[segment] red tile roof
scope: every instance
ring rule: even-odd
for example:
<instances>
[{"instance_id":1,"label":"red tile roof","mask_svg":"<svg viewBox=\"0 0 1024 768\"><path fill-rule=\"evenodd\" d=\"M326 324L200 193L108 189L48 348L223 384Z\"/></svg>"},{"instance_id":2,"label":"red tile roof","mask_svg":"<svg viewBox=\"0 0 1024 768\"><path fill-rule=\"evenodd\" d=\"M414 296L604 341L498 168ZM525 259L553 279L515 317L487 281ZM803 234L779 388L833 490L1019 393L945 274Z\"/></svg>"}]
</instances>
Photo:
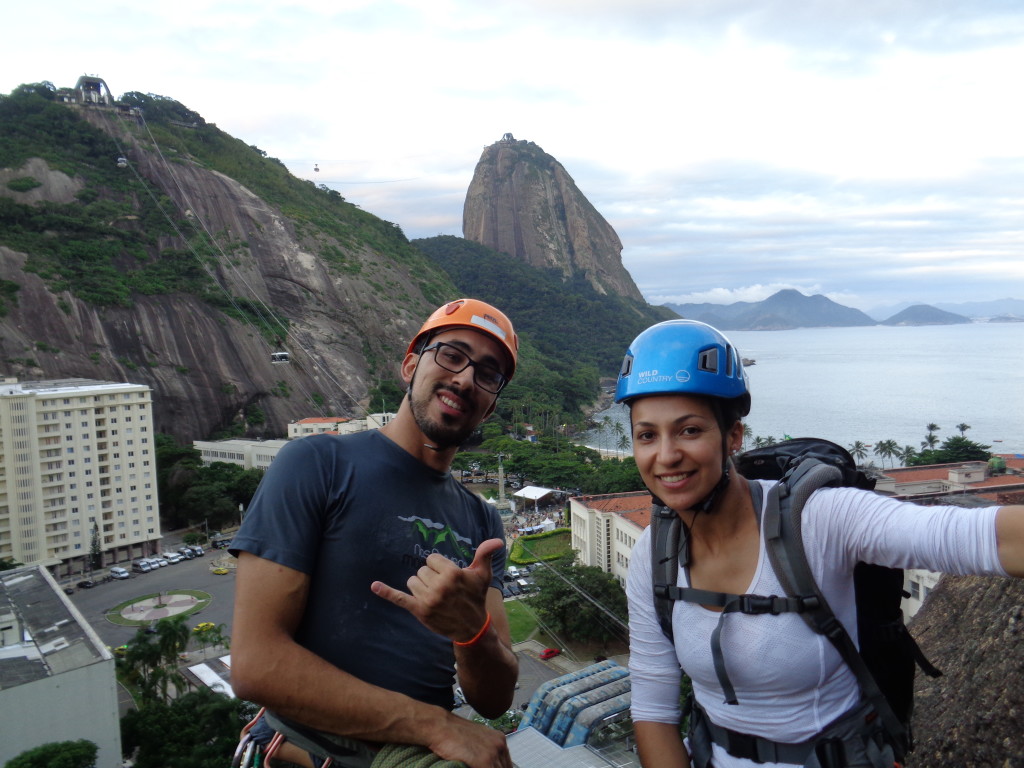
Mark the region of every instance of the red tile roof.
<instances>
[{"instance_id":1,"label":"red tile roof","mask_svg":"<svg viewBox=\"0 0 1024 768\"><path fill-rule=\"evenodd\" d=\"M577 501L589 508L600 512L615 513L635 524L642 530L650 524L650 509L652 502L652 496L645 491L616 494L611 494L576 497Z\"/></svg>"}]
</instances>

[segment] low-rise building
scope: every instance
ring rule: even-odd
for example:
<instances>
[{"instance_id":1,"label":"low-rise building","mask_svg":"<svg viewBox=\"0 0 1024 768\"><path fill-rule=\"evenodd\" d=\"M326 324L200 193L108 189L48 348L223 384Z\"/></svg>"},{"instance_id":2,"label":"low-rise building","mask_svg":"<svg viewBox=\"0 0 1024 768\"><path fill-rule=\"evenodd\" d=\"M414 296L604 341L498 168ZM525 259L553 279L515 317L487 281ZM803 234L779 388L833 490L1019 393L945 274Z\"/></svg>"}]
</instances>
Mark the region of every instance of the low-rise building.
<instances>
[{"instance_id":1,"label":"low-rise building","mask_svg":"<svg viewBox=\"0 0 1024 768\"><path fill-rule=\"evenodd\" d=\"M233 464L248 469L267 469L281 448L290 441L282 439L268 440L241 438L225 440L213 441L194 440L193 447L200 452L203 465L209 465L216 462Z\"/></svg>"},{"instance_id":2,"label":"low-rise building","mask_svg":"<svg viewBox=\"0 0 1024 768\"><path fill-rule=\"evenodd\" d=\"M581 564L598 567L616 577L624 585L633 547L642 532L650 523L651 495L644 491L638 492L573 497L569 501L573 549L577 552Z\"/></svg>"},{"instance_id":3,"label":"low-rise building","mask_svg":"<svg viewBox=\"0 0 1024 768\"><path fill-rule=\"evenodd\" d=\"M121 764L121 749L118 698L114 657L43 566L32 566L0 572L0 719L3 735L0 739L0 766L21 753L48 743L84 739L98 745L97 766L112 768Z\"/></svg>"},{"instance_id":4,"label":"low-rise building","mask_svg":"<svg viewBox=\"0 0 1024 768\"><path fill-rule=\"evenodd\" d=\"M391 421L397 414L391 413L368 414L363 418L329 417L313 417L302 419L289 423L288 428L288 438L293 439L317 434L326 433L348 434L365 431L369 429L379 429Z\"/></svg>"}]
</instances>

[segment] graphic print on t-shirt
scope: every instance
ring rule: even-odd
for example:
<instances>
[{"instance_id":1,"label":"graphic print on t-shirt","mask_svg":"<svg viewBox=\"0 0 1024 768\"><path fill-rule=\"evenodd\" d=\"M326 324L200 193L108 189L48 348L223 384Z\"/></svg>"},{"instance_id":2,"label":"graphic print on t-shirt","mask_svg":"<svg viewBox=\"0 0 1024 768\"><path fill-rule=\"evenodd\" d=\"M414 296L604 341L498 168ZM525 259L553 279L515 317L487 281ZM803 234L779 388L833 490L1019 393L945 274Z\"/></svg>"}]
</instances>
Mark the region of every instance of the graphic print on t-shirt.
<instances>
[{"instance_id":1,"label":"graphic print on t-shirt","mask_svg":"<svg viewBox=\"0 0 1024 768\"><path fill-rule=\"evenodd\" d=\"M413 516L411 517L397 517L401 521L410 524L416 532L419 540L414 546L414 556L422 562L432 553L440 554L464 569L472 563L474 552L472 540L459 534L446 523L438 523L426 518Z\"/></svg>"}]
</instances>

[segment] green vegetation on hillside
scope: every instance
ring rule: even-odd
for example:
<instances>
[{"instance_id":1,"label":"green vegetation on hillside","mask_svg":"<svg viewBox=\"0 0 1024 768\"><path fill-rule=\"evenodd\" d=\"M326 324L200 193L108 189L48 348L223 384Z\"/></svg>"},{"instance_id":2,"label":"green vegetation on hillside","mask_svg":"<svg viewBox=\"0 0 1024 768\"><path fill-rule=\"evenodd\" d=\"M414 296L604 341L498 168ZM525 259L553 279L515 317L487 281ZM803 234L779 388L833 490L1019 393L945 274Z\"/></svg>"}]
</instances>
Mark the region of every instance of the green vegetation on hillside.
<instances>
[{"instance_id":1,"label":"green vegetation on hillside","mask_svg":"<svg viewBox=\"0 0 1024 768\"><path fill-rule=\"evenodd\" d=\"M163 213L174 208L158 190L117 168L118 147L110 137L77 116L74 111L46 97L51 93L45 86L22 86L9 96L0 96L0 167L17 168L33 157L43 158L50 167L85 183L73 203L42 202L29 206L5 196L0 196L0 230L3 244L29 256L24 270L38 274L55 294L66 290L82 300L95 305L131 306L133 293L150 294L177 292L201 293L212 287L211 279L189 251L158 248L159 238L174 235L175 227Z\"/></svg>"},{"instance_id":2,"label":"green vegetation on hillside","mask_svg":"<svg viewBox=\"0 0 1024 768\"><path fill-rule=\"evenodd\" d=\"M374 266L379 271L388 269L388 260L409 266L421 289L431 303L440 304L450 296L450 283L409 242L399 226L371 214L348 202L336 190L294 177L280 161L259 148L228 135L176 100L159 95L128 92L121 97L122 102L142 109L148 129L163 152L169 156L187 157L236 180L267 202L277 207L294 222L297 234L307 240L322 259L340 273L359 274L363 269L362 256L371 251L385 258ZM386 274L373 275L374 280L386 280ZM399 290L396 283L381 287ZM394 299L399 302L403 297L395 294ZM149 137L140 131L140 139Z\"/></svg>"},{"instance_id":3,"label":"green vegetation on hillside","mask_svg":"<svg viewBox=\"0 0 1024 768\"><path fill-rule=\"evenodd\" d=\"M566 434L574 426L580 426L582 410L597 400L599 377L616 375L629 342L648 325L676 316L670 311L617 296L599 294L582 278L566 282L555 270L541 270L479 244L449 235L412 241L431 260L446 271L461 293L493 303L511 317L521 341L520 362L516 376L500 398L496 416L512 431L518 431L520 424L530 424L542 435Z\"/></svg>"},{"instance_id":4,"label":"green vegetation on hillside","mask_svg":"<svg viewBox=\"0 0 1024 768\"><path fill-rule=\"evenodd\" d=\"M222 242L222 233L214 233L217 243L195 228L155 186L116 164L122 151L112 137L81 118L78 110L54 101L56 89L49 82L21 86L0 100L0 167L18 168L34 156L85 185L73 203L24 205L0 194L0 242L29 256L25 269L39 274L54 293L67 290L83 301L97 305L132 306L132 294L187 293L201 296L234 317L246 313L233 308L209 274L226 251L231 256L249 246L241 242ZM138 145L170 162L189 160L236 179L292 219L299 238L331 268L346 274L361 274L365 260L372 258L371 285L399 302L406 298L405 275L393 270L396 263L405 266L432 305L450 298L454 290L445 275L410 245L399 227L345 202L339 192L293 177L279 160L228 135L180 103L167 97L133 92L124 95L121 102L141 109L146 123L120 119L111 111L101 112L117 130L130 132ZM27 190L41 181L24 175L7 184L12 191ZM190 242L182 243L177 233L186 232ZM172 237L179 246L165 247Z\"/></svg>"},{"instance_id":5,"label":"green vegetation on hillside","mask_svg":"<svg viewBox=\"0 0 1024 768\"><path fill-rule=\"evenodd\" d=\"M644 329L657 322L677 317L669 310L618 296L600 294L582 277L566 282L559 271L534 268L513 257L464 239L450 236L414 240L413 244L444 270L460 290L473 290L473 296L493 303L509 315L521 336L527 336L539 354L567 374L580 365L593 367L603 376L616 376L628 343Z\"/></svg>"}]
</instances>

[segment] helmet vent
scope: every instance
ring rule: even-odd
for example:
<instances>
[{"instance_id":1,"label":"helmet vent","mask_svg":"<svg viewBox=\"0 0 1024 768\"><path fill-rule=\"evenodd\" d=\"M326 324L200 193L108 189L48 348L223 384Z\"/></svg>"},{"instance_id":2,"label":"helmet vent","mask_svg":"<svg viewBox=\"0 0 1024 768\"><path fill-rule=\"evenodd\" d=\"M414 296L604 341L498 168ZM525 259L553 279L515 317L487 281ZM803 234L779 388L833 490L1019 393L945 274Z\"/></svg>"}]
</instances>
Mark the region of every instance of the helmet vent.
<instances>
[{"instance_id":1,"label":"helmet vent","mask_svg":"<svg viewBox=\"0 0 1024 768\"><path fill-rule=\"evenodd\" d=\"M621 368L619 373L620 377L624 377L629 376L632 367L633 359L633 355L628 354L624 356Z\"/></svg>"},{"instance_id":2,"label":"helmet vent","mask_svg":"<svg viewBox=\"0 0 1024 768\"><path fill-rule=\"evenodd\" d=\"M730 345L726 347L726 376L731 378L734 374L733 367L734 360L734 356L732 347Z\"/></svg>"},{"instance_id":3,"label":"helmet vent","mask_svg":"<svg viewBox=\"0 0 1024 768\"><path fill-rule=\"evenodd\" d=\"M719 369L718 352L718 348L710 348L699 353L698 360L698 370L717 374Z\"/></svg>"}]
</instances>

